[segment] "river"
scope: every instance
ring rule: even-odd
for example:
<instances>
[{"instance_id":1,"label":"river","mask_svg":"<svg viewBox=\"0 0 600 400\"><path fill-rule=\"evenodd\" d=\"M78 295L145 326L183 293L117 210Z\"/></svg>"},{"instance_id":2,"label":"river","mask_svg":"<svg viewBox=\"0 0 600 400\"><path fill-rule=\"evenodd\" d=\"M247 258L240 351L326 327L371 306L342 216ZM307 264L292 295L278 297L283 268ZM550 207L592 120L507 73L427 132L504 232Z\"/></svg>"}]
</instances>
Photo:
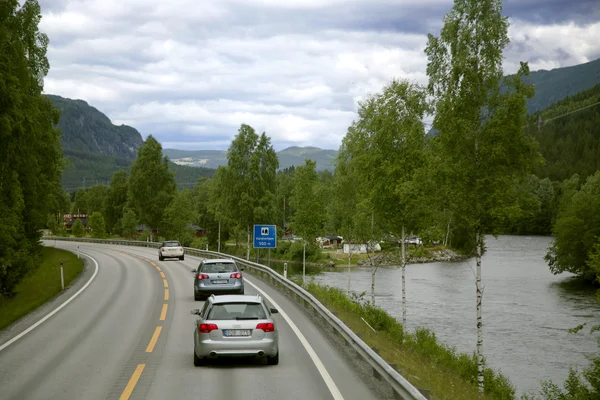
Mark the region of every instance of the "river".
<instances>
[{"instance_id":1,"label":"river","mask_svg":"<svg viewBox=\"0 0 600 400\"><path fill-rule=\"evenodd\" d=\"M594 333L590 333L589 326L600 323L600 307L597 303L593 291L572 288L572 274L552 275L543 257L551 243L550 237L500 236L497 240L490 236L486 240L487 251L482 258L482 278L484 286L483 305L484 354L490 367L502 371L516 387L518 395L526 391L539 389L540 380L551 379L560 386L568 376L569 366L583 367L589 365L585 355L597 353L598 348ZM407 313L407 327L410 331L419 325L431 329L439 339L462 352L473 353L476 343L475 264L474 259L469 261L419 264L409 264L406 269ZM380 268L376 274L376 304L401 320L401 268ZM320 270L310 267L307 271L317 282L346 289L347 285L346 268ZM366 298L370 299L370 268L354 268L351 273L351 289L355 292L366 292ZM576 335L567 331L584 322L589 324ZM288 273L301 273L301 267L295 265ZM279 270L281 265L271 265Z\"/></svg>"}]
</instances>

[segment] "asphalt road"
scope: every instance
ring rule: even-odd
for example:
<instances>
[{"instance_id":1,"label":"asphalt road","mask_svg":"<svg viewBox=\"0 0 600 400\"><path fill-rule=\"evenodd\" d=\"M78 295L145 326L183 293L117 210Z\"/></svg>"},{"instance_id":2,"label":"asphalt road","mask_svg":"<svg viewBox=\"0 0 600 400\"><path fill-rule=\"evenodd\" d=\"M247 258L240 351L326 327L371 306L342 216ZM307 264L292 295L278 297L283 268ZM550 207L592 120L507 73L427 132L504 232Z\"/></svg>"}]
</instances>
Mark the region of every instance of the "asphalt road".
<instances>
[{"instance_id":1,"label":"asphalt road","mask_svg":"<svg viewBox=\"0 0 600 400\"><path fill-rule=\"evenodd\" d=\"M277 316L280 332L280 363L276 366L268 366L256 361L233 360L214 363L204 367L193 367L193 324L195 317L188 312L203 305L193 299L191 271L201 259L187 255L185 261L172 260L158 261L155 249L80 243L80 251L90 256L83 276L59 297L0 334L0 399L187 399L304 399L378 399L361 377L327 339L319 327L314 324L295 303L257 279L246 276L246 293L253 294L261 291L268 303L283 311ZM77 243L51 241L46 244L76 251ZM21 332L44 318L48 319L20 337ZM57 312L52 311L74 295L73 299Z\"/></svg>"}]
</instances>

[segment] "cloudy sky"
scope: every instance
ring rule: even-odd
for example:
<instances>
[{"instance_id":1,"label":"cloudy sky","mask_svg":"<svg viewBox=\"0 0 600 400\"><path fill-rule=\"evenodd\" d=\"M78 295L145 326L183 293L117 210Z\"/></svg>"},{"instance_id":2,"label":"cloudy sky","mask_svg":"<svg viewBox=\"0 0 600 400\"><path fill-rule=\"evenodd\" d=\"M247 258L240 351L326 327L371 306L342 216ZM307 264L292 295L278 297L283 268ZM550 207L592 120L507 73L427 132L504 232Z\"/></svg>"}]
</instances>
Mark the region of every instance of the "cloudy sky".
<instances>
[{"instance_id":1,"label":"cloudy sky","mask_svg":"<svg viewBox=\"0 0 600 400\"><path fill-rule=\"evenodd\" d=\"M451 0L72 0L39 0L43 15L40 27L51 38L48 53L51 69L45 83L45 92L84 100L109 116L115 124L128 124L138 129L144 138L151 133L167 148L190 149L227 149L242 122L269 134L277 151L293 145L337 149L355 115L357 102L370 92L377 92L394 77L426 83L424 49L428 32L438 35L443 17L453 6ZM529 61L532 70L570 66L600 58L600 3L596 0L504 0L504 14L510 17L511 45L506 53L505 72L515 72L519 60Z\"/></svg>"}]
</instances>

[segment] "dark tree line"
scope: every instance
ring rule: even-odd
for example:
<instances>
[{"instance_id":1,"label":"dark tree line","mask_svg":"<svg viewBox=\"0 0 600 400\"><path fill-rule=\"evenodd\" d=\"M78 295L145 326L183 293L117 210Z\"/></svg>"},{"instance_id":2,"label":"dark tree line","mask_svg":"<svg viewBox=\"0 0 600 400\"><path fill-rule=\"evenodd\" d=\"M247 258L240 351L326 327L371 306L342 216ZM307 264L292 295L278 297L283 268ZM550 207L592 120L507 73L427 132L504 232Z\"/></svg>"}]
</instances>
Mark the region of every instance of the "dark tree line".
<instances>
[{"instance_id":1,"label":"dark tree line","mask_svg":"<svg viewBox=\"0 0 600 400\"><path fill-rule=\"evenodd\" d=\"M17 0L5 0L0 3L0 244L0 296L11 296L18 282L38 264L40 256L40 229L44 227L48 213L57 208L63 196L60 184L63 162L59 132L55 127L59 119L59 114L48 99L42 96L43 80L50 68L46 53L49 39L37 29L42 15L37 0L26 0L21 7Z\"/></svg>"}]
</instances>

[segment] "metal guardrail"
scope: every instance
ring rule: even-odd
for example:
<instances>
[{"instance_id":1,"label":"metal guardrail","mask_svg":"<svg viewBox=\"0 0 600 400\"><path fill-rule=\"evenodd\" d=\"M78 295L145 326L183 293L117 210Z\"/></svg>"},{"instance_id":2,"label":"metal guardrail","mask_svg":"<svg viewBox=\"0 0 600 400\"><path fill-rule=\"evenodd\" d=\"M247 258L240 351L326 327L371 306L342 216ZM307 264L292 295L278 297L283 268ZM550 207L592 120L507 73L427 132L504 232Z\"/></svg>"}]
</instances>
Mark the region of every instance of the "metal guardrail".
<instances>
[{"instance_id":1,"label":"metal guardrail","mask_svg":"<svg viewBox=\"0 0 600 400\"><path fill-rule=\"evenodd\" d=\"M297 301L301 301L305 308L311 308L339 334L372 368L375 377L388 383L395 397L404 400L426 400L427 398L360 338L337 317L305 289L266 266L224 253L184 247L185 253L202 257L219 257L230 258L249 268L251 274L260 276L278 289L282 289L286 294L295 296ZM41 240L55 240L90 243L111 244L153 248L158 248L161 243L153 242L106 239L79 238L48 236L43 236Z\"/></svg>"}]
</instances>

